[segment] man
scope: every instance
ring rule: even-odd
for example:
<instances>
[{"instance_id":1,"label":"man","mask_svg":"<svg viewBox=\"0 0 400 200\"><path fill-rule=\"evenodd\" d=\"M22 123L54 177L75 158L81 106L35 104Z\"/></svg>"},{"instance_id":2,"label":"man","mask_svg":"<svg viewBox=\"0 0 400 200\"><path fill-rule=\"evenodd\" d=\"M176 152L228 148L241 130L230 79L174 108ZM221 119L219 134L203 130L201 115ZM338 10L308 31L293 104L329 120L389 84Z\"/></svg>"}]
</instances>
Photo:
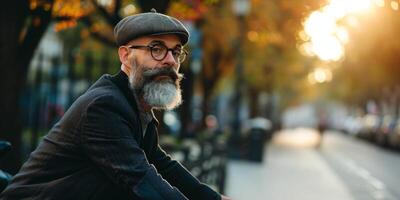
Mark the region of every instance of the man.
<instances>
[{"instance_id":1,"label":"man","mask_svg":"<svg viewBox=\"0 0 400 200\"><path fill-rule=\"evenodd\" d=\"M171 159L158 145L157 122L153 116L152 109L171 109L182 103L179 83L182 76L177 72L187 53L182 47L188 42L189 34L185 27L176 18L153 12L138 14L124 18L115 26L114 33L121 63L121 72L114 76L104 75L80 97L76 101L57 124L52 128L15 177L5 191L1 194L0 199L33 199L78 200L82 199L105 200L113 199L120 200L136 199L147 200L169 200L192 199L205 200L230 199L219 194L197 180L177 162Z\"/></svg>"}]
</instances>

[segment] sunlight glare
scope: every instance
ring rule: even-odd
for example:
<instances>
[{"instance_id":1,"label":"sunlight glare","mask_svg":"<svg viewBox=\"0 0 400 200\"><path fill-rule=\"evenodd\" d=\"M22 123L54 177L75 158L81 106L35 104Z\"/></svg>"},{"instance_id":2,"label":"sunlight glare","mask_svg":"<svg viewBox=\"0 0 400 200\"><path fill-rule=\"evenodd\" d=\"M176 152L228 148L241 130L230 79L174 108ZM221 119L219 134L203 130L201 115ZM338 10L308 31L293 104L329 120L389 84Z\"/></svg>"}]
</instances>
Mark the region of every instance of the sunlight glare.
<instances>
[{"instance_id":1,"label":"sunlight glare","mask_svg":"<svg viewBox=\"0 0 400 200\"><path fill-rule=\"evenodd\" d=\"M353 0L349 1L345 0L341 0L347 4L347 12L350 13L354 13L361 12L369 10L372 6L372 1L370 0Z\"/></svg>"},{"instance_id":2,"label":"sunlight glare","mask_svg":"<svg viewBox=\"0 0 400 200\"><path fill-rule=\"evenodd\" d=\"M342 1L338 0L332 0L323 10L326 14L335 19L341 18L345 16L347 11L346 7L346 3Z\"/></svg>"},{"instance_id":3,"label":"sunlight glare","mask_svg":"<svg viewBox=\"0 0 400 200\"><path fill-rule=\"evenodd\" d=\"M374 0L375 5L379 6L380 7L384 7L385 5L385 1L383 0Z\"/></svg>"},{"instance_id":4,"label":"sunlight glare","mask_svg":"<svg viewBox=\"0 0 400 200\"><path fill-rule=\"evenodd\" d=\"M311 43L311 49L315 55L317 55L321 60L328 61L339 61L344 55L344 46L349 40L348 32L343 26L338 24L339 20L345 19L348 25L355 27L358 25L358 20L351 15L369 11L372 7L374 3L376 4L380 3L376 0L330 0L329 4L320 10L311 13L304 23L304 31L308 36ZM393 9L398 9L399 5L396 1L396 5L392 4ZM309 41L304 39L308 37L301 36L302 41ZM304 47L300 46L303 51L304 53Z\"/></svg>"},{"instance_id":5,"label":"sunlight glare","mask_svg":"<svg viewBox=\"0 0 400 200\"><path fill-rule=\"evenodd\" d=\"M325 14L321 12L315 11L317 12L313 12L305 23L304 27L305 33L309 35L311 38L316 37L320 37L318 36L323 35L330 34L334 32L336 27L336 23L334 19Z\"/></svg>"},{"instance_id":6,"label":"sunlight glare","mask_svg":"<svg viewBox=\"0 0 400 200\"><path fill-rule=\"evenodd\" d=\"M337 19L341 18L350 13L358 13L367 11L371 8L373 4L371 0L353 0L349 1L345 0L331 0L329 4L324 8L324 10L327 14L336 19Z\"/></svg>"},{"instance_id":7,"label":"sunlight glare","mask_svg":"<svg viewBox=\"0 0 400 200\"><path fill-rule=\"evenodd\" d=\"M315 38L312 47L313 52L322 60L327 61L337 61L341 59L344 53L344 50L342 45L338 39L336 37L332 36L324 36L326 37L321 37Z\"/></svg>"},{"instance_id":8,"label":"sunlight glare","mask_svg":"<svg viewBox=\"0 0 400 200\"><path fill-rule=\"evenodd\" d=\"M346 29L342 27L338 27L340 28L337 28L336 33L338 39L344 44L345 44L349 41L349 37L348 33Z\"/></svg>"}]
</instances>

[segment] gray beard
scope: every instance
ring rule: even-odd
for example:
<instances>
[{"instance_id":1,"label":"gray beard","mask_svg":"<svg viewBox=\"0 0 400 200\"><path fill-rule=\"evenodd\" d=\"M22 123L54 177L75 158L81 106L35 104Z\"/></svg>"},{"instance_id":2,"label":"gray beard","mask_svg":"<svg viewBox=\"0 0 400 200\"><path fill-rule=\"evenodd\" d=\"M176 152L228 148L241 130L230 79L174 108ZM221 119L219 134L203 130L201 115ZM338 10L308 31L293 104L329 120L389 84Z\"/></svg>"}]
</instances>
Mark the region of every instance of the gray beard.
<instances>
[{"instance_id":1,"label":"gray beard","mask_svg":"<svg viewBox=\"0 0 400 200\"><path fill-rule=\"evenodd\" d=\"M142 97L146 104L147 104L154 109L163 110L170 110L175 108L179 106L182 102L182 96L180 87L179 83L182 75L179 76L175 83L171 80L166 80L168 81L163 80L159 81L151 80L144 80L146 79L143 75L143 71L140 73L136 65L132 65L137 69L132 69L129 77L130 87L133 92L140 98Z\"/></svg>"},{"instance_id":2,"label":"gray beard","mask_svg":"<svg viewBox=\"0 0 400 200\"><path fill-rule=\"evenodd\" d=\"M182 100L181 89L176 87L175 85L169 82L159 82L153 81L144 85L142 93L144 101L148 104L155 109L159 109L170 110L175 108L179 106L182 102Z\"/></svg>"}]
</instances>

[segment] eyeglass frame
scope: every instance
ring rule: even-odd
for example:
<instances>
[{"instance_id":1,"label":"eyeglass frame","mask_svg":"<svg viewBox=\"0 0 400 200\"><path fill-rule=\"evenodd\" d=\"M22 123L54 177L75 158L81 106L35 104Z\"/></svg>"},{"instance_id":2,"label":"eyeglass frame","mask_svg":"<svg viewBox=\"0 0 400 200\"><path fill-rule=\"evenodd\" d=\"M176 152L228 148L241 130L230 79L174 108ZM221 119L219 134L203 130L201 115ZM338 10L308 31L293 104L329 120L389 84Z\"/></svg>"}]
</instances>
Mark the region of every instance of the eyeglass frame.
<instances>
[{"instance_id":1,"label":"eyeglass frame","mask_svg":"<svg viewBox=\"0 0 400 200\"><path fill-rule=\"evenodd\" d=\"M180 64L183 63L183 62L188 54L188 52L184 49L182 48L178 51L182 52L176 57L174 55L174 51L178 50L175 48L168 48L165 44L161 43L154 43L156 44L142 45L133 45L127 46L128 48L135 49L146 49L150 50L150 53L153 59L157 61L161 61L166 58L167 55L170 50L175 60L175 61ZM154 56L153 49L157 46L160 46L165 48L167 50L163 57L158 59ZM180 60L179 56L183 56L184 57Z\"/></svg>"}]
</instances>

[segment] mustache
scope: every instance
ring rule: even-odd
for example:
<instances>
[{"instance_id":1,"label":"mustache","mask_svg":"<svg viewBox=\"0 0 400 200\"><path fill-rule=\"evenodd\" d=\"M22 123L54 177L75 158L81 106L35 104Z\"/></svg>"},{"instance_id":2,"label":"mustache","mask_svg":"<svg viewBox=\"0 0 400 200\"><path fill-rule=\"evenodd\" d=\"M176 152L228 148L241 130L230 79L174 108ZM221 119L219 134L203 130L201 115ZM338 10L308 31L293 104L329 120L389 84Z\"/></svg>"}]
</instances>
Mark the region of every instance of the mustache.
<instances>
[{"instance_id":1,"label":"mustache","mask_svg":"<svg viewBox=\"0 0 400 200\"><path fill-rule=\"evenodd\" d=\"M179 73L174 69L171 67L161 67L163 68L149 69L145 69L142 74L145 81L148 81L152 80L158 76L167 76L171 78L174 82L183 78L183 74Z\"/></svg>"}]
</instances>

